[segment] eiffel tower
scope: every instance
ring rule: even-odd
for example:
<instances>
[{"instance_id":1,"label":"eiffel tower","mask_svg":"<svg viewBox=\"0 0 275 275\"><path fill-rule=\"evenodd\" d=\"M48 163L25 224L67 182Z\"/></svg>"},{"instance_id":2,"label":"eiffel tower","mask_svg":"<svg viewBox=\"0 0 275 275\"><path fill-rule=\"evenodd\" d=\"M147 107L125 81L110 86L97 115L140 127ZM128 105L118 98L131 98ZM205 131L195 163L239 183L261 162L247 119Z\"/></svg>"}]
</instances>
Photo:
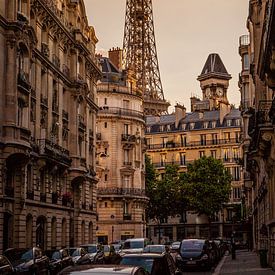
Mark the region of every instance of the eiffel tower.
<instances>
[{"instance_id":1,"label":"eiffel tower","mask_svg":"<svg viewBox=\"0 0 275 275\"><path fill-rule=\"evenodd\" d=\"M131 69L135 74L137 81L137 87L139 88L143 95L144 106L143 107L145 115L159 115L167 112L167 109L170 105L164 98L163 90L160 75L155 40L153 19L152 0L127 0L126 5L126 13L124 34L123 47L123 63L124 69Z\"/></svg>"}]
</instances>

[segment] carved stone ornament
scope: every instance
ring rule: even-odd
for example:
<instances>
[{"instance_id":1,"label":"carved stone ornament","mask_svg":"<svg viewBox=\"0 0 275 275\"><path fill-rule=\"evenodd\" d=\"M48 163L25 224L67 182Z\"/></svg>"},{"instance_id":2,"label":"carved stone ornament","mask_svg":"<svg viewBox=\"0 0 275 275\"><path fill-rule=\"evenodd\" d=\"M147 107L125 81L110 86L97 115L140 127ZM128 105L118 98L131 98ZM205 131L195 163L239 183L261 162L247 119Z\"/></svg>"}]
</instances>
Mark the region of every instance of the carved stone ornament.
<instances>
[{"instance_id":1,"label":"carved stone ornament","mask_svg":"<svg viewBox=\"0 0 275 275\"><path fill-rule=\"evenodd\" d=\"M6 40L7 46L8 46L12 49L16 46L17 40L15 34L9 34L6 36Z\"/></svg>"}]
</instances>

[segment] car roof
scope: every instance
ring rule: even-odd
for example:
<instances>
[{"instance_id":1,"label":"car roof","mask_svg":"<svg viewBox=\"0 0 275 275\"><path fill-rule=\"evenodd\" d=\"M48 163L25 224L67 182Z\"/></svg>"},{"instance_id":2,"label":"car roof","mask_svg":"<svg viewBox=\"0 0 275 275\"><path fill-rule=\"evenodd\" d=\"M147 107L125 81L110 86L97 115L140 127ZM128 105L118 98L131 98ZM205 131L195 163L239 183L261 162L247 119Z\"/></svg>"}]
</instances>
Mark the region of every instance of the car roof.
<instances>
[{"instance_id":1,"label":"car roof","mask_svg":"<svg viewBox=\"0 0 275 275\"><path fill-rule=\"evenodd\" d=\"M128 239L124 242L129 241L143 241L148 239L146 238L130 238L132 239Z\"/></svg>"},{"instance_id":2,"label":"car roof","mask_svg":"<svg viewBox=\"0 0 275 275\"><path fill-rule=\"evenodd\" d=\"M165 254L151 253L137 253L135 254L126 254L121 257L126 258L138 258L136 257L141 258L160 258L164 257Z\"/></svg>"},{"instance_id":3,"label":"car roof","mask_svg":"<svg viewBox=\"0 0 275 275\"><path fill-rule=\"evenodd\" d=\"M72 266L64 269L61 273L62 274L72 274L72 275L81 273L94 274L132 274L132 272L137 270L139 267L132 266L116 265L78 265L76 266Z\"/></svg>"}]
</instances>

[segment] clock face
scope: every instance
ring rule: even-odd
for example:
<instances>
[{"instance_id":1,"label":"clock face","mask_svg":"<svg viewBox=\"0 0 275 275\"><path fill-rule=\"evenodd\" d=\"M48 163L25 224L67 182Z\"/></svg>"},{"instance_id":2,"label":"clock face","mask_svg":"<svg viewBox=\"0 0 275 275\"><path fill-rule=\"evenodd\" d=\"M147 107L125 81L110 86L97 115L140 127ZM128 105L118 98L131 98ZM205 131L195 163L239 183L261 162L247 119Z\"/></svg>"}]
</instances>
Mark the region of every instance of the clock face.
<instances>
[{"instance_id":1,"label":"clock face","mask_svg":"<svg viewBox=\"0 0 275 275\"><path fill-rule=\"evenodd\" d=\"M221 97L221 95L222 97L224 92L222 88L218 87L216 90L216 92L217 96Z\"/></svg>"}]
</instances>

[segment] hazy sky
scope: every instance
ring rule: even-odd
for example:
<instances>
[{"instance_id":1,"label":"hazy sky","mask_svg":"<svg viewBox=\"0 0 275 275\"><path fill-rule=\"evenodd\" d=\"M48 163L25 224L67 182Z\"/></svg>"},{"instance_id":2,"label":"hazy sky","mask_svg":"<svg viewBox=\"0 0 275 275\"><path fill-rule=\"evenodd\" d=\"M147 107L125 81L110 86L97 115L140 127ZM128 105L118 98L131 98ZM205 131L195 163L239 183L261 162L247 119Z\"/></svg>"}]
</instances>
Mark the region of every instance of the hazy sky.
<instances>
[{"instance_id":1,"label":"hazy sky","mask_svg":"<svg viewBox=\"0 0 275 275\"><path fill-rule=\"evenodd\" d=\"M158 55L159 66L165 98L174 106L176 102L183 103L190 111L190 95L202 95L199 83L196 79L201 72L207 58L210 53L218 53L220 56L227 70L232 76L228 92L229 101L239 107L240 95L238 85L238 75L241 69L240 58L238 54L239 37L244 34L247 34L246 25L246 21L248 13L248 0L153 0L153 9L156 43ZM99 40L97 47L97 51L107 52L111 47L122 47L124 30L126 0L84 0L89 24L95 27L96 34Z\"/></svg>"}]
</instances>

